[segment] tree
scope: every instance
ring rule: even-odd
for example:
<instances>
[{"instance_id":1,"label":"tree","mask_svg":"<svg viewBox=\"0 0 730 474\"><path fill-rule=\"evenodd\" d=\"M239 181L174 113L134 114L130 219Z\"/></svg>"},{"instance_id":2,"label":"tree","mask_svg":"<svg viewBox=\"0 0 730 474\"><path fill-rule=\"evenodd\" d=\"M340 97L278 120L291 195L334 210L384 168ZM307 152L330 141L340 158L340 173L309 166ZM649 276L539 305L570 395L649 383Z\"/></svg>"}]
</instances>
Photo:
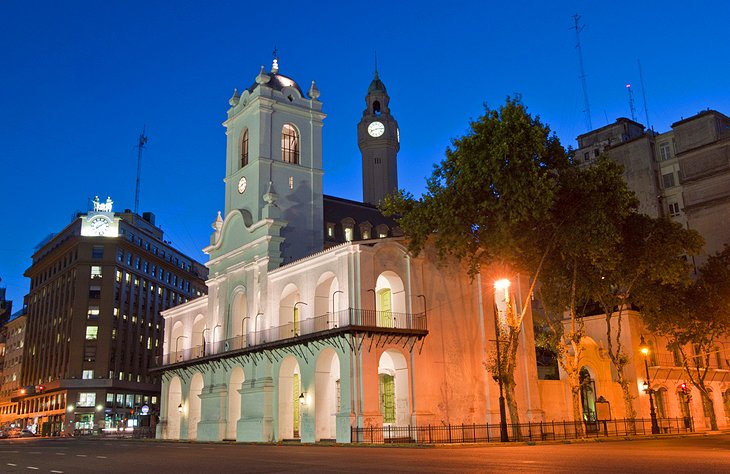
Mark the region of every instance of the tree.
<instances>
[{"instance_id":1,"label":"tree","mask_svg":"<svg viewBox=\"0 0 730 474\"><path fill-rule=\"evenodd\" d=\"M530 283L526 301L529 301L550 245L544 237L556 227L550 222L551 208L556 196L559 170L569 167L569 155L549 128L536 117L532 117L520 100L508 98L505 104L495 111L485 107L485 114L470 125L470 131L464 136L454 140L446 152L446 158L434 167L433 175L427 180L427 192L419 199L402 192L384 202L383 212L395 216L409 241L409 250L417 255L428 241L432 241L441 256L452 255L467 263L469 275L473 277L488 269L498 269L486 276L496 280L504 276L503 272L529 274ZM519 423L515 389L516 383L514 375L519 337L523 321L528 309L526 305L508 316L504 335L497 335L504 349L499 360L488 366L495 378L500 372L512 423Z\"/></svg>"},{"instance_id":2,"label":"tree","mask_svg":"<svg viewBox=\"0 0 730 474\"><path fill-rule=\"evenodd\" d=\"M545 261L538 294L545 312L548 331L543 331L541 343L553 350L570 386L574 420L582 420L583 415L581 404L581 377L583 345L585 334L583 322L584 306L591 300L593 287L602 280L604 272L616 266L625 221L636 209L637 201L623 179L621 166L603 156L591 167L573 166L560 172L558 189L551 213L553 243ZM576 424L576 429L582 430L582 424Z\"/></svg>"},{"instance_id":3,"label":"tree","mask_svg":"<svg viewBox=\"0 0 730 474\"><path fill-rule=\"evenodd\" d=\"M723 251L709 257L706 263L700 268L698 278L689 285L665 285L660 292L656 292L652 295L645 295L642 315L650 330L667 338L670 346L680 351L683 361L683 368L690 382L699 392L706 412L709 416L712 431L718 429L715 412L706 382L707 376L710 371L710 360L716 349L717 340L730 332L730 247L726 246Z\"/></svg>"}]
</instances>

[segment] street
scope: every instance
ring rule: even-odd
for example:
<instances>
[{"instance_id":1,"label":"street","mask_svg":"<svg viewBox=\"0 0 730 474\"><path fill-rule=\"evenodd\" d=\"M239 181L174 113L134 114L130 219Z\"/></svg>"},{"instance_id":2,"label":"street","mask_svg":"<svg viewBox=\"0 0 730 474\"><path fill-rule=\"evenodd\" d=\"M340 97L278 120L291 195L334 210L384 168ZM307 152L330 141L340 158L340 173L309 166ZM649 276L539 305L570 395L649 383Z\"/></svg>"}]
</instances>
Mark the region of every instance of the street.
<instances>
[{"instance_id":1,"label":"street","mask_svg":"<svg viewBox=\"0 0 730 474\"><path fill-rule=\"evenodd\" d=\"M0 440L0 473L24 472L73 473L107 472L112 473L213 473L256 472L263 473L286 472L460 472L562 472L620 473L627 472L654 473L730 472L730 434L666 439L649 439L558 444L425 447L354 447L310 445L257 445L218 443L213 444L140 440L79 438L61 439L32 438Z\"/></svg>"}]
</instances>

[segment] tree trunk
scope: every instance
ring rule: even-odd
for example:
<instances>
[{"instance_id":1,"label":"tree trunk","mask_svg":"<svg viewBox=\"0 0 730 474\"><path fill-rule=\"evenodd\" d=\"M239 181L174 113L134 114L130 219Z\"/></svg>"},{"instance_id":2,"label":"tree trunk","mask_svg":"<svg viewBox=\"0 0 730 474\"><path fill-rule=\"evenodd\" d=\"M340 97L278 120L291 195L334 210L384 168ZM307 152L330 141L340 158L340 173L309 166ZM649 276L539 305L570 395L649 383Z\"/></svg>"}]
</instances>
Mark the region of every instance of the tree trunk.
<instances>
[{"instance_id":1,"label":"tree trunk","mask_svg":"<svg viewBox=\"0 0 730 474\"><path fill-rule=\"evenodd\" d=\"M579 375L579 371L575 370L568 374L568 379L571 391L571 396L573 412L573 419L577 437L583 437L583 415L581 403L581 389Z\"/></svg>"},{"instance_id":2,"label":"tree trunk","mask_svg":"<svg viewBox=\"0 0 730 474\"><path fill-rule=\"evenodd\" d=\"M506 403L510 418L510 422L512 425L512 440L519 440L521 435L519 428L520 419L515 394L515 389L516 385L513 378L512 380L506 380L503 385Z\"/></svg>"},{"instance_id":3,"label":"tree trunk","mask_svg":"<svg viewBox=\"0 0 730 474\"><path fill-rule=\"evenodd\" d=\"M709 415L711 430L714 431L718 431L718 427L713 403L706 391L700 390L700 393L703 406L703 412Z\"/></svg>"},{"instance_id":4,"label":"tree trunk","mask_svg":"<svg viewBox=\"0 0 730 474\"><path fill-rule=\"evenodd\" d=\"M623 399L625 406L625 418L632 420L636 418L636 412L633 403L634 396L631 393L631 385L626 379L624 375L624 366L620 366L622 367L617 367L617 371L618 383L620 384L622 391Z\"/></svg>"}]
</instances>

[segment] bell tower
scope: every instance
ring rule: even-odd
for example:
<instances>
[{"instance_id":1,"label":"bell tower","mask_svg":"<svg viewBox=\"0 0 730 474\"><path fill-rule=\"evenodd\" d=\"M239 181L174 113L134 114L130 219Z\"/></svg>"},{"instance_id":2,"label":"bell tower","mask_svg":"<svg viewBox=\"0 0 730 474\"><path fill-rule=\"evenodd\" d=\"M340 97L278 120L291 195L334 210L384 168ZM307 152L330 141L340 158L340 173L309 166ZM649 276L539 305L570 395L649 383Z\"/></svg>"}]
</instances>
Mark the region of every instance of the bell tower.
<instances>
[{"instance_id":1,"label":"bell tower","mask_svg":"<svg viewBox=\"0 0 730 474\"><path fill-rule=\"evenodd\" d=\"M281 233L281 262L286 263L321 250L323 243L322 129L325 116L314 80L306 96L294 80L279 73L278 59L274 59L272 69L267 73L263 66L252 85L241 93L235 90L230 100L227 120L223 123L227 135L225 185L225 217L234 211L241 211L251 228L256 228L273 217L283 222Z\"/></svg>"},{"instance_id":2,"label":"bell tower","mask_svg":"<svg viewBox=\"0 0 730 474\"><path fill-rule=\"evenodd\" d=\"M367 106L358 125L358 143L362 156L363 201L375 205L379 204L385 196L398 190L397 169L397 156L400 146L400 135L397 122L390 112L389 105L389 97L384 84L380 79L376 68L374 76L365 99Z\"/></svg>"}]
</instances>

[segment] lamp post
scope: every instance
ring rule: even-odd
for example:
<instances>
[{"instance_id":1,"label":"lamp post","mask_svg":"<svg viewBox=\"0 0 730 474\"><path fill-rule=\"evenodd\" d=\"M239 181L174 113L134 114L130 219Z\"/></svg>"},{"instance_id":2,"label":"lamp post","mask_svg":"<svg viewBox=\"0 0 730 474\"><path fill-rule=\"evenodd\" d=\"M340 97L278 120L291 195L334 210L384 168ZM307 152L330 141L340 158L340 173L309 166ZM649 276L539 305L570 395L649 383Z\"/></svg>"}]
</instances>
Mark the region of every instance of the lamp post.
<instances>
[{"instance_id":1,"label":"lamp post","mask_svg":"<svg viewBox=\"0 0 730 474\"><path fill-rule=\"evenodd\" d=\"M246 316L242 319L241 326L241 335L244 341L246 341L246 346L248 346L247 339L246 335L244 331L244 324L246 321L246 320L250 319L250 316Z\"/></svg>"},{"instance_id":2,"label":"lamp post","mask_svg":"<svg viewBox=\"0 0 730 474\"><path fill-rule=\"evenodd\" d=\"M206 352L206 342L205 335L206 331L210 330L210 328L205 327L202 331L202 356L205 356Z\"/></svg>"},{"instance_id":3,"label":"lamp post","mask_svg":"<svg viewBox=\"0 0 730 474\"><path fill-rule=\"evenodd\" d=\"M332 321L334 324L335 329L337 327L337 323L335 317L335 296L339 293L344 295L344 291L340 290L336 290L332 295Z\"/></svg>"},{"instance_id":4,"label":"lamp post","mask_svg":"<svg viewBox=\"0 0 730 474\"><path fill-rule=\"evenodd\" d=\"M644 358L646 374L646 380L644 384L645 390L649 395L651 424L652 428L652 434L659 434L660 430L658 424L655 408L653 397L653 390L651 389L651 385L648 362L648 355L650 351L650 347L645 341L641 334L639 349L642 354L643 354Z\"/></svg>"},{"instance_id":5,"label":"lamp post","mask_svg":"<svg viewBox=\"0 0 730 474\"><path fill-rule=\"evenodd\" d=\"M503 390L502 367L500 349L500 337L501 333L498 320L498 309L495 295L493 302L493 308L495 327L495 334L497 366L497 379L499 387L499 399L500 421L500 438L501 442L508 442L509 440L507 428L505 402ZM510 285L510 281L505 279L495 281L494 286L495 290L501 290L506 294Z\"/></svg>"},{"instance_id":6,"label":"lamp post","mask_svg":"<svg viewBox=\"0 0 730 474\"><path fill-rule=\"evenodd\" d=\"M213 329L212 344L215 344L216 329L219 327L223 327L222 326L221 324L216 324Z\"/></svg>"},{"instance_id":7,"label":"lamp post","mask_svg":"<svg viewBox=\"0 0 730 474\"><path fill-rule=\"evenodd\" d=\"M301 304L306 306L308 304L305 302L299 301L294 304L293 309L293 332L295 337L299 336L299 323L297 309L297 305Z\"/></svg>"},{"instance_id":8,"label":"lamp post","mask_svg":"<svg viewBox=\"0 0 730 474\"><path fill-rule=\"evenodd\" d=\"M179 340L182 338L187 338L187 336L181 335L176 338L175 352L176 356L176 360L179 360L178 350Z\"/></svg>"},{"instance_id":9,"label":"lamp post","mask_svg":"<svg viewBox=\"0 0 730 474\"><path fill-rule=\"evenodd\" d=\"M260 312L256 314L255 319L255 327L254 329L255 343L258 343L258 336L257 325L258 317L263 315L265 313Z\"/></svg>"}]
</instances>

